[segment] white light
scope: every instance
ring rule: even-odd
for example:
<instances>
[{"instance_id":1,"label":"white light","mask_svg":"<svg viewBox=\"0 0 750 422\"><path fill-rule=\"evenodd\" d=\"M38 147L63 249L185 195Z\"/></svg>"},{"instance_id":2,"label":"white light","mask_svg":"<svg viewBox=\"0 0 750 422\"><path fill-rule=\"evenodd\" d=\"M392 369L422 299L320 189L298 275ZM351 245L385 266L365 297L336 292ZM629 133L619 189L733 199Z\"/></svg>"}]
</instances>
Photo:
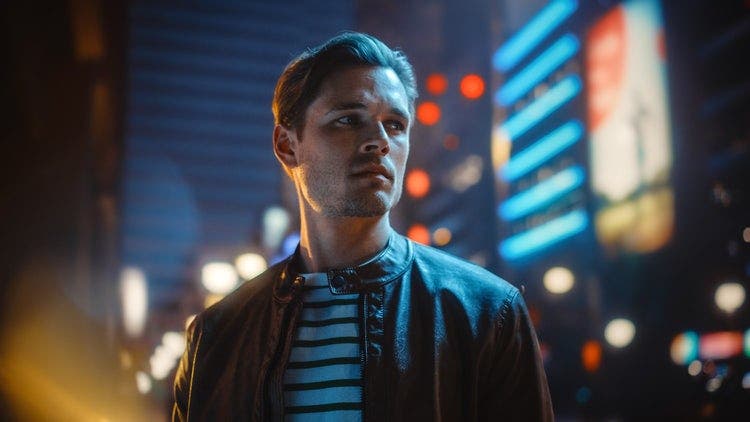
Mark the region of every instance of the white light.
<instances>
[{"instance_id":1,"label":"white light","mask_svg":"<svg viewBox=\"0 0 750 422\"><path fill-rule=\"evenodd\" d=\"M185 335L172 331L168 331L163 335L162 339L162 343L165 347L169 355L174 359L179 359L185 351L186 345Z\"/></svg>"},{"instance_id":2,"label":"white light","mask_svg":"<svg viewBox=\"0 0 750 422\"><path fill-rule=\"evenodd\" d=\"M276 251L281 243L281 242L289 227L290 221L289 213L283 207L274 206L267 209L263 216L263 244L266 249L270 251Z\"/></svg>"},{"instance_id":3,"label":"white light","mask_svg":"<svg viewBox=\"0 0 750 422\"><path fill-rule=\"evenodd\" d=\"M151 391L152 387L152 381L148 374L142 371L137 371L135 375L137 390L142 394L146 394Z\"/></svg>"},{"instance_id":4,"label":"white light","mask_svg":"<svg viewBox=\"0 0 750 422\"><path fill-rule=\"evenodd\" d=\"M151 374L154 379L161 380L167 377L176 364L176 360L164 345L158 345L153 354L150 358L149 361L151 368Z\"/></svg>"},{"instance_id":5,"label":"white light","mask_svg":"<svg viewBox=\"0 0 750 422\"><path fill-rule=\"evenodd\" d=\"M553 267L546 271L543 277L543 283L546 289L552 293L557 294L562 294L567 292L574 286L574 275L570 270L564 267Z\"/></svg>"},{"instance_id":6,"label":"white light","mask_svg":"<svg viewBox=\"0 0 750 422\"><path fill-rule=\"evenodd\" d=\"M216 294L226 294L232 291L238 285L238 278L236 270L231 264L224 262L213 262L204 265L202 269L202 282L205 288L209 291Z\"/></svg>"},{"instance_id":7,"label":"white light","mask_svg":"<svg viewBox=\"0 0 750 422\"><path fill-rule=\"evenodd\" d=\"M123 323L126 334L131 337L139 337L143 332L147 316L148 300L147 283L144 273L139 268L133 267L126 267L121 271L120 282L120 289L123 317Z\"/></svg>"},{"instance_id":8,"label":"white light","mask_svg":"<svg viewBox=\"0 0 750 422\"><path fill-rule=\"evenodd\" d=\"M743 229L743 239L746 243L750 243L750 227L747 227Z\"/></svg>"},{"instance_id":9,"label":"white light","mask_svg":"<svg viewBox=\"0 0 750 422\"><path fill-rule=\"evenodd\" d=\"M698 360L694 360L689 364L688 369L688 373L692 376L697 376L701 373L702 369L702 363Z\"/></svg>"},{"instance_id":10,"label":"white light","mask_svg":"<svg viewBox=\"0 0 750 422\"><path fill-rule=\"evenodd\" d=\"M734 282L722 283L716 290L715 295L715 301L718 307L725 312L730 314L734 312L744 303L746 294L744 288L741 284Z\"/></svg>"},{"instance_id":11,"label":"white light","mask_svg":"<svg viewBox=\"0 0 750 422\"><path fill-rule=\"evenodd\" d=\"M235 265L238 273L243 279L248 280L253 278L263 272L267 267L267 263L264 257L255 253L246 253L237 257L235 261Z\"/></svg>"},{"instance_id":12,"label":"white light","mask_svg":"<svg viewBox=\"0 0 750 422\"><path fill-rule=\"evenodd\" d=\"M452 189L458 192L463 192L480 181L482 174L484 164L484 160L479 155L471 155L453 168L449 174L447 180Z\"/></svg>"},{"instance_id":13,"label":"white light","mask_svg":"<svg viewBox=\"0 0 750 422\"><path fill-rule=\"evenodd\" d=\"M610 321L606 326L604 334L605 338L610 345L619 348L625 347L631 343L635 334L635 326L631 321L621 318Z\"/></svg>"},{"instance_id":14,"label":"white light","mask_svg":"<svg viewBox=\"0 0 750 422\"><path fill-rule=\"evenodd\" d=\"M712 393L718 390L721 386L722 382L722 378L717 376L717 377L712 378L707 382L706 386L706 390L711 393Z\"/></svg>"}]
</instances>

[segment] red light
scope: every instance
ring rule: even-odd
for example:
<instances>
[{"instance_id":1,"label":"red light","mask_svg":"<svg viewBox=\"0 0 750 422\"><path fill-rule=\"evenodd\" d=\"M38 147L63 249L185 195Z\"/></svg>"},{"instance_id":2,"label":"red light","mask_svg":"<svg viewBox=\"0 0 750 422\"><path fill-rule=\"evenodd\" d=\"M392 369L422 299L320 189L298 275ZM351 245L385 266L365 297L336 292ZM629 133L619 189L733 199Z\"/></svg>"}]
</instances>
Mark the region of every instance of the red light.
<instances>
[{"instance_id":1,"label":"red light","mask_svg":"<svg viewBox=\"0 0 750 422\"><path fill-rule=\"evenodd\" d=\"M484 80L478 75L474 74L470 74L463 77L460 83L460 90L462 94L467 98L472 100L481 97L484 92L485 86Z\"/></svg>"},{"instance_id":2,"label":"red light","mask_svg":"<svg viewBox=\"0 0 750 422\"><path fill-rule=\"evenodd\" d=\"M743 350L743 337L741 332L715 332L702 335L699 340L699 354L702 359L724 359L741 354Z\"/></svg>"},{"instance_id":3,"label":"red light","mask_svg":"<svg viewBox=\"0 0 750 422\"><path fill-rule=\"evenodd\" d=\"M430 241L430 233L428 229L424 225L420 224L414 224L408 229L407 233L407 237L414 241L425 245L429 245Z\"/></svg>"},{"instance_id":4,"label":"red light","mask_svg":"<svg viewBox=\"0 0 750 422\"><path fill-rule=\"evenodd\" d=\"M416 114L419 121L426 126L430 126L436 124L440 120L441 114L441 110L439 106L433 102L427 101L420 104L417 108Z\"/></svg>"},{"instance_id":5,"label":"red light","mask_svg":"<svg viewBox=\"0 0 750 422\"><path fill-rule=\"evenodd\" d=\"M430 191L430 178L428 173L421 169L412 169L406 177L406 189L409 195L415 198L422 198Z\"/></svg>"},{"instance_id":6,"label":"red light","mask_svg":"<svg viewBox=\"0 0 750 422\"><path fill-rule=\"evenodd\" d=\"M599 369L601 363L602 355L602 348L600 343L594 340L590 340L585 342L582 348L581 354L582 362L584 369L589 372L594 372Z\"/></svg>"},{"instance_id":7,"label":"red light","mask_svg":"<svg viewBox=\"0 0 750 422\"><path fill-rule=\"evenodd\" d=\"M448 86L448 82L446 77L442 74L434 73L429 75L426 79L426 89L430 94L437 95L435 96L444 94Z\"/></svg>"}]
</instances>

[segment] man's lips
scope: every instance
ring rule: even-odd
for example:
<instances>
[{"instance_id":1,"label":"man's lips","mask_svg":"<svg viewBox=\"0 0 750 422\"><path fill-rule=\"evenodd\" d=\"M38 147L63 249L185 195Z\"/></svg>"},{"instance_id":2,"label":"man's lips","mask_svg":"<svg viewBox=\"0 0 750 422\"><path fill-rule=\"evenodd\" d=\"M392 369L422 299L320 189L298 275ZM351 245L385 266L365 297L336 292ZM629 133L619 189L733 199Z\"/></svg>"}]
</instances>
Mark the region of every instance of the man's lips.
<instances>
[{"instance_id":1,"label":"man's lips","mask_svg":"<svg viewBox=\"0 0 750 422\"><path fill-rule=\"evenodd\" d=\"M351 174L358 177L374 175L380 175L384 177L390 181L393 181L393 173L386 167L382 165L376 164L372 164L359 168Z\"/></svg>"}]
</instances>

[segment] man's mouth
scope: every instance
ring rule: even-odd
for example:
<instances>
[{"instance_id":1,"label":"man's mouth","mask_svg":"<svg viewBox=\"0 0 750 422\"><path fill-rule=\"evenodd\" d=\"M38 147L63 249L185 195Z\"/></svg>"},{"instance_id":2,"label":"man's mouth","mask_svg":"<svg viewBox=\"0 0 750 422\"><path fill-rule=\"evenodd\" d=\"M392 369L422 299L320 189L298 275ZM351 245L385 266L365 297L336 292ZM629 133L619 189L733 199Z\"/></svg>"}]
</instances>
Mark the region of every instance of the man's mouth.
<instances>
[{"instance_id":1,"label":"man's mouth","mask_svg":"<svg viewBox=\"0 0 750 422\"><path fill-rule=\"evenodd\" d=\"M381 177L389 181L393 182L393 173L386 167L382 165L378 164L370 164L356 170L352 175L356 177Z\"/></svg>"}]
</instances>

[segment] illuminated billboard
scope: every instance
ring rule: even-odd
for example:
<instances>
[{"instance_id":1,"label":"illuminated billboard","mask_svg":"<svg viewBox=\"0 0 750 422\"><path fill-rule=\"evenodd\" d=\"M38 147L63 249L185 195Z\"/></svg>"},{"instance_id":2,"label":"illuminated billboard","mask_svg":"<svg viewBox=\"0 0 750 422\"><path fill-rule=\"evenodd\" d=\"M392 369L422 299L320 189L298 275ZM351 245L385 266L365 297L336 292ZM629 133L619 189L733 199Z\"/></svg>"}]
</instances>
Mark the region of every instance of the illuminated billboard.
<instances>
[{"instance_id":1,"label":"illuminated billboard","mask_svg":"<svg viewBox=\"0 0 750 422\"><path fill-rule=\"evenodd\" d=\"M584 54L589 137L590 183L595 200L594 222L597 238L605 248L614 251L647 252L657 250L669 241L673 230L674 202L670 179L673 158L666 79L665 46L659 2L655 0L629 0L615 7L594 23L585 37Z\"/></svg>"}]
</instances>

